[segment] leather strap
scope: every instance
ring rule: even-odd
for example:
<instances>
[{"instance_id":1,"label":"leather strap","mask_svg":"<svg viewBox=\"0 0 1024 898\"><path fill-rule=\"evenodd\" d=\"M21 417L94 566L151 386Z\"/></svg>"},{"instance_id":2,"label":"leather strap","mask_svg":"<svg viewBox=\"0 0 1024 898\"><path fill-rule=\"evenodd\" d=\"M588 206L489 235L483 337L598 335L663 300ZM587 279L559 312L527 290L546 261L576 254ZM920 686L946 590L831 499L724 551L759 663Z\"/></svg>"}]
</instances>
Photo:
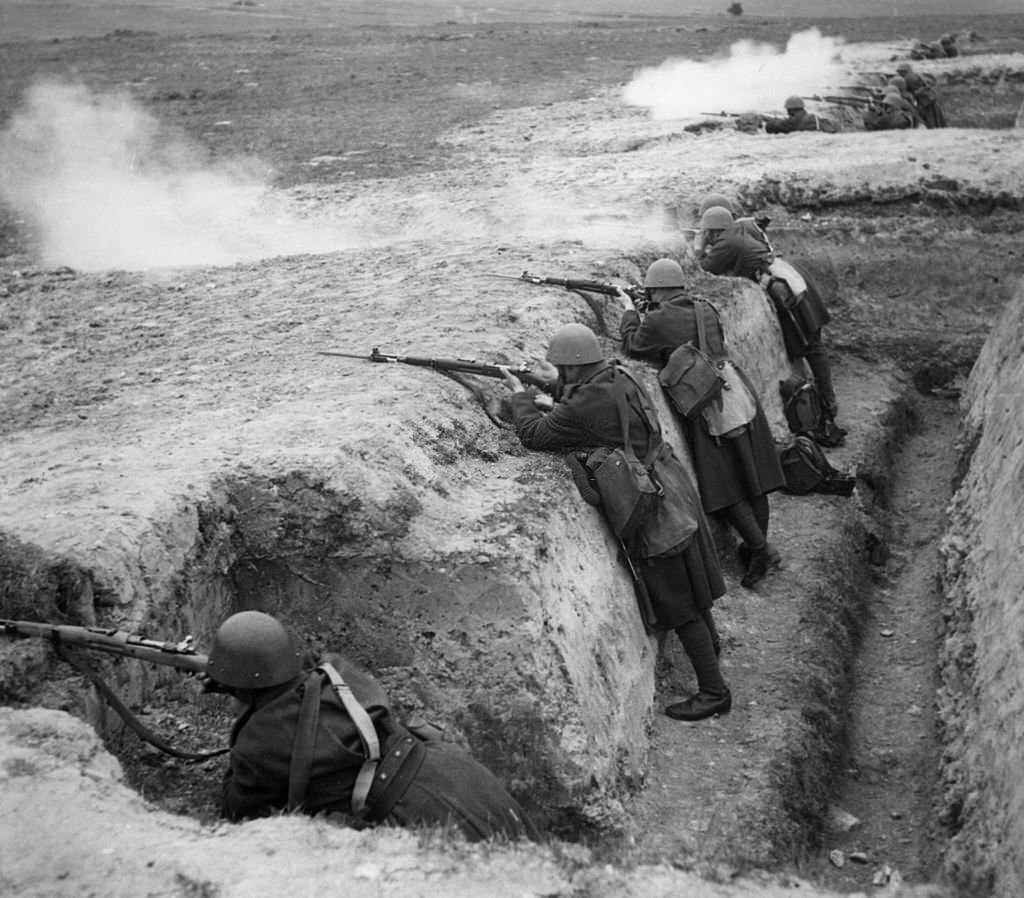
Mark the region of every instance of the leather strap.
<instances>
[{"instance_id":1,"label":"leather strap","mask_svg":"<svg viewBox=\"0 0 1024 898\"><path fill-rule=\"evenodd\" d=\"M55 640L56 653L64 660L71 664L91 681L106 701L122 719L126 725L142 739L166 754L188 761L197 761L209 759L229 752L230 748L224 748L201 752L190 752L177 749L159 737L138 720L100 676L84 659L77 657L75 651L68 651L60 640Z\"/></svg>"},{"instance_id":2,"label":"leather strap","mask_svg":"<svg viewBox=\"0 0 1024 898\"><path fill-rule=\"evenodd\" d=\"M310 780L319 714L321 675L327 677L358 732L365 756L363 764L357 776L352 796L352 814L362 815L367 806L367 799L381 755L380 742L372 720L337 670L329 662L316 667L307 679L293 746L289 783L288 810L294 810L304 801Z\"/></svg>"},{"instance_id":3,"label":"leather strap","mask_svg":"<svg viewBox=\"0 0 1024 898\"><path fill-rule=\"evenodd\" d=\"M327 675L336 693L343 703L347 712L358 730L365 753L365 759L357 778L352 797L352 810L354 814L362 814L366 807L367 799L381 753L380 742L372 719L355 697L351 689L345 682L338 671L330 663L325 663L316 668Z\"/></svg>"},{"instance_id":4,"label":"leather strap","mask_svg":"<svg viewBox=\"0 0 1024 898\"><path fill-rule=\"evenodd\" d=\"M372 822L380 821L387 817L406 791L421 769L426 753L425 744L409 732L401 729L394 737L388 740L385 753L377 768L370 794L369 809L366 814L366 819Z\"/></svg>"},{"instance_id":5,"label":"leather strap","mask_svg":"<svg viewBox=\"0 0 1024 898\"><path fill-rule=\"evenodd\" d=\"M297 810L305 800L311 775L319 717L321 686L320 674L315 669L306 680L303 686L303 696L294 738L289 773L289 785L286 809L291 812Z\"/></svg>"}]
</instances>

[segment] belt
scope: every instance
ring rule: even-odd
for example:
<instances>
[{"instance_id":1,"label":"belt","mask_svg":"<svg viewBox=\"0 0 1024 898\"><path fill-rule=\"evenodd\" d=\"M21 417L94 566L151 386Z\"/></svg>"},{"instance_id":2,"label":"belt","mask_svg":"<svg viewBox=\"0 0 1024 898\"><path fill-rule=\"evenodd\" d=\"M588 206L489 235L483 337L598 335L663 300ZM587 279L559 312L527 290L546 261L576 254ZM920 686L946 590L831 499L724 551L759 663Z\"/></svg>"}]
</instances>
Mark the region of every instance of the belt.
<instances>
[{"instance_id":1,"label":"belt","mask_svg":"<svg viewBox=\"0 0 1024 898\"><path fill-rule=\"evenodd\" d=\"M425 758L426 750L424 743L403 728L388 739L382 756L379 760L367 800L366 820L376 822L384 819L404 795L409 786L419 772Z\"/></svg>"}]
</instances>

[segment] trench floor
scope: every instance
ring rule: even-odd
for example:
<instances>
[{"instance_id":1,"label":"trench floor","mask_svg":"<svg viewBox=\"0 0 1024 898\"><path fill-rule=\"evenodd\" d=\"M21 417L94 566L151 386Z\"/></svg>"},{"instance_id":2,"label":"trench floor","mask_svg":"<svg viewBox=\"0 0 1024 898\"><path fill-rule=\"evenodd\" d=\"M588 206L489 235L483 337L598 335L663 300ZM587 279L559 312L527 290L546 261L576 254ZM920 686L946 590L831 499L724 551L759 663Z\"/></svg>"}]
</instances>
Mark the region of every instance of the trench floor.
<instances>
[{"instance_id":1,"label":"trench floor","mask_svg":"<svg viewBox=\"0 0 1024 898\"><path fill-rule=\"evenodd\" d=\"M834 782L832 827L824 836L822 850L804 872L811 878L838 891L863 891L901 879L911 883L931 882L938 876L943 835L936 827L934 806L940 756L936 722L937 656L942 634L941 597L937 584L938 552L954 472L958 409L954 401L918 396L918 426L906 441L894 465L889 505L890 529L889 554L870 584L861 645L855 661L848 707L848 741Z\"/></svg>"}]
</instances>

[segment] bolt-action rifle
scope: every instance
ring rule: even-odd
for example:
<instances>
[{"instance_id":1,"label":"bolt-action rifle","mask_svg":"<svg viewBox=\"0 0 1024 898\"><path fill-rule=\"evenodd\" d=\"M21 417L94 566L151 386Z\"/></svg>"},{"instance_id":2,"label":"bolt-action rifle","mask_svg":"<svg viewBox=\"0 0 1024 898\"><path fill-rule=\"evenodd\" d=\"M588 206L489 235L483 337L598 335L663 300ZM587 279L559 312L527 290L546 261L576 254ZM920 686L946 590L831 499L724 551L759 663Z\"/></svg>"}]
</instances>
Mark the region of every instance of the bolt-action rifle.
<instances>
[{"instance_id":1,"label":"bolt-action rifle","mask_svg":"<svg viewBox=\"0 0 1024 898\"><path fill-rule=\"evenodd\" d=\"M871 106L877 105L877 100L873 98L861 97L836 96L830 95L823 96L817 95L813 95L802 98L820 102L860 109L865 109Z\"/></svg>"},{"instance_id":2,"label":"bolt-action rifle","mask_svg":"<svg viewBox=\"0 0 1024 898\"><path fill-rule=\"evenodd\" d=\"M143 739L166 753L187 760L204 760L224 753L229 749L221 749L207 752L185 752L173 748L145 727L120 700L92 667L67 647L71 647L132 658L164 666L168 666L194 674L206 675L208 657L195 651L191 635L178 643L153 640L113 628L87 627L2 619L0 625L5 636L38 638L51 642L62 659L70 663L91 680L103 696L129 727ZM208 692L219 691L214 683L207 678L203 688Z\"/></svg>"},{"instance_id":3,"label":"bolt-action rifle","mask_svg":"<svg viewBox=\"0 0 1024 898\"><path fill-rule=\"evenodd\" d=\"M500 380L504 375L502 368L506 368L522 382L543 388L548 385L546 381L534 375L528 365L515 366L498 363L480 363L470 360L407 356L383 353L375 346L369 355L348 353L335 351L317 351L320 355L350 358L379 363L404 364L432 369L448 375L455 374L472 374Z\"/></svg>"},{"instance_id":4,"label":"bolt-action rifle","mask_svg":"<svg viewBox=\"0 0 1024 898\"><path fill-rule=\"evenodd\" d=\"M489 273L488 277L522 281L536 285L555 286L561 287L575 293L585 300L594 314L598 324L597 331L602 334L607 334L608 330L604 315L604 310L601 305L591 294L595 293L611 297L617 296L620 290L628 292L630 288L621 288L611 283L591 280L537 276L525 271L520 275L514 276Z\"/></svg>"},{"instance_id":5,"label":"bolt-action rifle","mask_svg":"<svg viewBox=\"0 0 1024 898\"><path fill-rule=\"evenodd\" d=\"M558 286L573 291L581 291L592 292L610 296L617 296L620 288L610 283L590 280L536 276L524 271L521 275L515 276L496 274L491 274L487 276L497 278L524 281L536 285Z\"/></svg>"}]
</instances>

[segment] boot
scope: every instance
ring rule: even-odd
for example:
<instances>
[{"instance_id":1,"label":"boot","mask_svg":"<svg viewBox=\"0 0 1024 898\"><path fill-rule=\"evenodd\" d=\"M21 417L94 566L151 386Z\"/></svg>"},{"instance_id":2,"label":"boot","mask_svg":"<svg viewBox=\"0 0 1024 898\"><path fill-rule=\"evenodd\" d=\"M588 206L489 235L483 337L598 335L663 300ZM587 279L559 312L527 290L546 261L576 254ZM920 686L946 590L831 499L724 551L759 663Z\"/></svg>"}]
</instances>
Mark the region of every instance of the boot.
<instances>
[{"instance_id":1,"label":"boot","mask_svg":"<svg viewBox=\"0 0 1024 898\"><path fill-rule=\"evenodd\" d=\"M715 715L728 713L731 708L731 694L727 688L724 693L716 694L702 691L680 702L667 706L664 713L674 720L689 721L698 721Z\"/></svg>"},{"instance_id":2,"label":"boot","mask_svg":"<svg viewBox=\"0 0 1024 898\"><path fill-rule=\"evenodd\" d=\"M766 542L765 546L761 549L751 552L750 559L746 572L741 581L742 586L749 588L759 582L773 569L778 567L782 561L778 552L771 544Z\"/></svg>"}]
</instances>

